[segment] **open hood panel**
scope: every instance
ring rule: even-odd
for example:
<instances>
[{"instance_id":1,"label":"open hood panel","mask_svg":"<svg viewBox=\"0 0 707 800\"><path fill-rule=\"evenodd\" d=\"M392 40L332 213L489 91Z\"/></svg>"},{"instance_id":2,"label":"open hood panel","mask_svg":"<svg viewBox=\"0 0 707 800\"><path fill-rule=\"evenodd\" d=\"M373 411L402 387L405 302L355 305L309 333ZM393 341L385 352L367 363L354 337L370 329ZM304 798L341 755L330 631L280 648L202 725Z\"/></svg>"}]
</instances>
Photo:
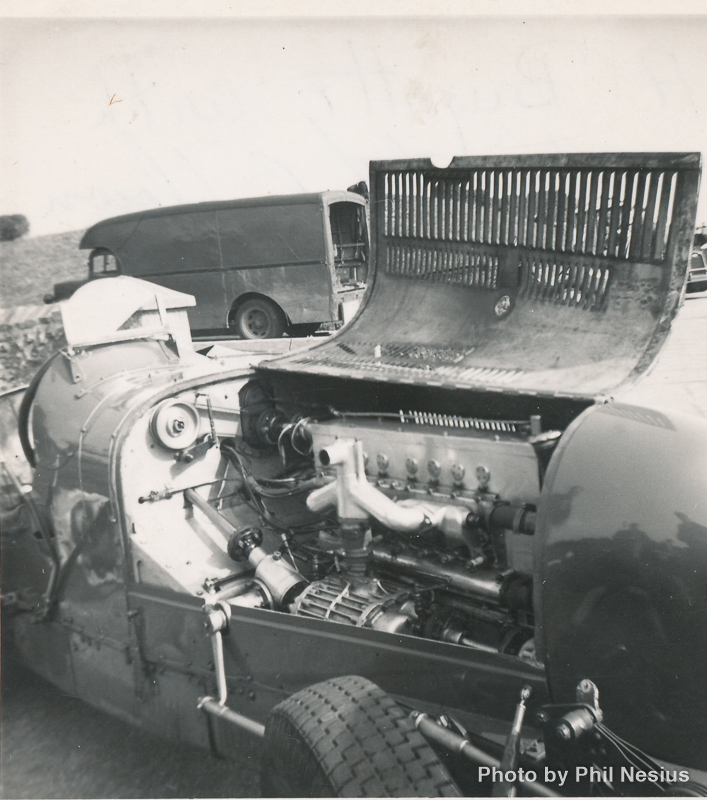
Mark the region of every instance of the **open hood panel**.
<instances>
[{"instance_id":1,"label":"open hood panel","mask_svg":"<svg viewBox=\"0 0 707 800\"><path fill-rule=\"evenodd\" d=\"M303 353L263 365L262 369L399 383L540 396L595 398L609 394L647 369L664 341L679 303L687 269L695 221L701 157L693 152L658 154L586 154L455 158L447 168L436 168L429 159L371 162L372 261L376 275L356 319L336 337Z\"/></svg>"}]
</instances>

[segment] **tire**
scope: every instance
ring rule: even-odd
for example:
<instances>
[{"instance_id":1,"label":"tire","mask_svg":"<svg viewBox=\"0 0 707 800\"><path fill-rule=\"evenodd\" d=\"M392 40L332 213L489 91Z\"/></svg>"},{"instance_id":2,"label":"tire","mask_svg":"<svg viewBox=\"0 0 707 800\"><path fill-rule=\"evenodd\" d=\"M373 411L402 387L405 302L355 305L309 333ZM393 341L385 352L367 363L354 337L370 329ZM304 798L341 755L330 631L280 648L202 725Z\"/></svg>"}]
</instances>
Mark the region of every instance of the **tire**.
<instances>
[{"instance_id":1,"label":"tire","mask_svg":"<svg viewBox=\"0 0 707 800\"><path fill-rule=\"evenodd\" d=\"M261 773L261 790L264 797L327 797L460 796L460 791L431 747L417 730L412 720L390 697L374 684L358 676L346 676L313 685L292 696L274 708L266 724Z\"/></svg>"},{"instance_id":2,"label":"tire","mask_svg":"<svg viewBox=\"0 0 707 800\"><path fill-rule=\"evenodd\" d=\"M255 339L280 338L284 333L286 326L286 319L280 309L272 302L264 298L252 298L244 302L236 311L233 325L239 336L244 339Z\"/></svg>"}]
</instances>

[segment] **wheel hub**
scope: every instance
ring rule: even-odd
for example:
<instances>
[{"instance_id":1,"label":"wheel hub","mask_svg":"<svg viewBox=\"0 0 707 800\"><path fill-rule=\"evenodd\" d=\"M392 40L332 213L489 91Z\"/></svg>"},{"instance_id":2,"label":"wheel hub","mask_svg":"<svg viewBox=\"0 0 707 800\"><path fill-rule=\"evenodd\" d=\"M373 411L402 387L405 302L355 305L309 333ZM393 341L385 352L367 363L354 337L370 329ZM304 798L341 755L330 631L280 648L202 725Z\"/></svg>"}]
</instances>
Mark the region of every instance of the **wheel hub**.
<instances>
[{"instance_id":1,"label":"wheel hub","mask_svg":"<svg viewBox=\"0 0 707 800\"><path fill-rule=\"evenodd\" d=\"M255 338L267 338L270 328L270 323L266 314L261 309L252 309L245 315L245 324L250 334Z\"/></svg>"}]
</instances>

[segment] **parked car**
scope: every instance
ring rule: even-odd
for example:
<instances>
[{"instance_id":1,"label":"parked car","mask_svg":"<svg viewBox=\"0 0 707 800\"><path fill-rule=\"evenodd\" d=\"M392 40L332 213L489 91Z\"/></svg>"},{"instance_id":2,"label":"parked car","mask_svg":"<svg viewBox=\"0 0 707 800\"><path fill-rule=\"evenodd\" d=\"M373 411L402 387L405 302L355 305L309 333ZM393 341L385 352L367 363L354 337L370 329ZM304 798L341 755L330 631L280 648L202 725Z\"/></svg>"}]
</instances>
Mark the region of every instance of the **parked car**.
<instances>
[{"instance_id":1,"label":"parked car","mask_svg":"<svg viewBox=\"0 0 707 800\"><path fill-rule=\"evenodd\" d=\"M2 536L3 625L26 664L66 691L148 729L228 755L246 734L262 738L262 791L275 796L630 795L707 795L707 421L666 409L631 405L611 399L648 369L664 342L683 295L697 202L700 156L682 153L458 157L444 170L423 159L370 164L374 278L362 311L338 335L275 359L195 352L185 321L191 298L124 276L83 286L63 307L68 343L33 379L19 409L19 434L32 484L6 458Z\"/></svg>"},{"instance_id":2,"label":"parked car","mask_svg":"<svg viewBox=\"0 0 707 800\"><path fill-rule=\"evenodd\" d=\"M104 220L86 230L79 247L90 250L88 281L125 274L194 295L197 303L188 313L193 331L235 334L243 338L277 338L289 329L296 333L311 333L323 323L340 323L352 317L365 289L368 259L368 242L365 198L358 192L332 191L311 194L264 197L159 208ZM53 303L67 298L86 281L69 281L56 284L44 301Z\"/></svg>"}]
</instances>

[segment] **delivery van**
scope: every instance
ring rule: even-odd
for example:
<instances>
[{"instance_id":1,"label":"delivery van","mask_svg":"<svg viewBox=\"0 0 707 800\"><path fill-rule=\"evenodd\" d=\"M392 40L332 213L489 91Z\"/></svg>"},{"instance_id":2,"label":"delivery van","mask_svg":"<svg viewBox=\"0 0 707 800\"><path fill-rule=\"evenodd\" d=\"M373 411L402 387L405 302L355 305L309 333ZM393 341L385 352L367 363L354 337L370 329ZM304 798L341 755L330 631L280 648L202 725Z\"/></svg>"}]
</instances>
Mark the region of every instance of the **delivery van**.
<instances>
[{"instance_id":1,"label":"delivery van","mask_svg":"<svg viewBox=\"0 0 707 800\"><path fill-rule=\"evenodd\" d=\"M322 324L348 321L363 294L367 277L368 245L366 198L361 194L349 191L329 191L317 193L210 202L155 209L106 219L86 230L79 247L90 250L88 281L119 275L129 275L195 296L197 305L188 311L193 332L234 333L244 338L274 338L286 331L300 335L313 332ZM55 284L53 294L44 298L48 303L68 298L85 280Z\"/></svg>"}]
</instances>

